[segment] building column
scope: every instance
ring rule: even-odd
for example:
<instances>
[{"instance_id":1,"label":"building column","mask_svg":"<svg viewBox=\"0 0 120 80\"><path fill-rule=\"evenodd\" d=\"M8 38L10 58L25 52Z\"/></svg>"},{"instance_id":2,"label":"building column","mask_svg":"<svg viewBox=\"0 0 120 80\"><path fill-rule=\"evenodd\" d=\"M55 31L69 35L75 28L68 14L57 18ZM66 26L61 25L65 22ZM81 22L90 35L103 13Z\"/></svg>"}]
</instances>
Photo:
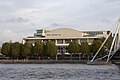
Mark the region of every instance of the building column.
<instances>
[{"instance_id":1,"label":"building column","mask_svg":"<svg viewBox=\"0 0 120 80\"><path fill-rule=\"evenodd\" d=\"M22 40L22 44L25 44L26 41L24 40Z\"/></svg>"},{"instance_id":2,"label":"building column","mask_svg":"<svg viewBox=\"0 0 120 80\"><path fill-rule=\"evenodd\" d=\"M57 40L55 40L55 44L57 44Z\"/></svg>"},{"instance_id":3,"label":"building column","mask_svg":"<svg viewBox=\"0 0 120 80\"><path fill-rule=\"evenodd\" d=\"M65 40L63 40L63 44L65 44Z\"/></svg>"},{"instance_id":4,"label":"building column","mask_svg":"<svg viewBox=\"0 0 120 80\"><path fill-rule=\"evenodd\" d=\"M78 43L80 44L80 39L78 39Z\"/></svg>"},{"instance_id":5,"label":"building column","mask_svg":"<svg viewBox=\"0 0 120 80\"><path fill-rule=\"evenodd\" d=\"M89 43L89 38L87 38L87 43Z\"/></svg>"}]
</instances>

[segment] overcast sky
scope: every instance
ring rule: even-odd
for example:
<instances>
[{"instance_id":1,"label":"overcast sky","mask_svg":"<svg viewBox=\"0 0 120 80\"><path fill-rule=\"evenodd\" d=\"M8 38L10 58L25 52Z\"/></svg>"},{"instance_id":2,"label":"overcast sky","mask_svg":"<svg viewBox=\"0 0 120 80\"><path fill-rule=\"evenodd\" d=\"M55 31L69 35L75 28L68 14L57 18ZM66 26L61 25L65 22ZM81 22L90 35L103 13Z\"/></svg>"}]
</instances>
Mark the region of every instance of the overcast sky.
<instances>
[{"instance_id":1,"label":"overcast sky","mask_svg":"<svg viewBox=\"0 0 120 80\"><path fill-rule=\"evenodd\" d=\"M79 30L109 30L114 31L115 29L115 23L120 16L120 0L0 0L0 46L3 42L12 40L15 41L22 41L22 38L28 36L28 35L32 35L35 31L35 30L43 28L46 29L52 29L65 27L67 28L71 28Z\"/></svg>"}]
</instances>

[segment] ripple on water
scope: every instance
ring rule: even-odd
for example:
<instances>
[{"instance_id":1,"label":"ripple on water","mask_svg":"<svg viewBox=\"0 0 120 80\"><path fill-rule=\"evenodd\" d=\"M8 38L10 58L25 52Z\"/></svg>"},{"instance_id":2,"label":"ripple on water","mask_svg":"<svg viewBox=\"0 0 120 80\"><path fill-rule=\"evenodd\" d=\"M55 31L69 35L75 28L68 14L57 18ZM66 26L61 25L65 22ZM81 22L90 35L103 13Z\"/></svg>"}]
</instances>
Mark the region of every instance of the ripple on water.
<instances>
[{"instance_id":1,"label":"ripple on water","mask_svg":"<svg viewBox=\"0 0 120 80\"><path fill-rule=\"evenodd\" d=\"M120 80L120 71L119 67L118 67L115 65L91 65L75 64L0 64L0 80Z\"/></svg>"}]
</instances>

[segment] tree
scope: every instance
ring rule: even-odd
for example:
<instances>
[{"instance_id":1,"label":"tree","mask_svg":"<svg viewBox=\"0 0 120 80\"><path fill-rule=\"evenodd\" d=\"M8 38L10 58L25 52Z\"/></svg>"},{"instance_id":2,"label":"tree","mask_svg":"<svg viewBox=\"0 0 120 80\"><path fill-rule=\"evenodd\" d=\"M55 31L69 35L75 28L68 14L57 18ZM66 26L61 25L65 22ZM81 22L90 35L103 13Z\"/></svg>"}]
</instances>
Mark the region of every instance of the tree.
<instances>
[{"instance_id":1,"label":"tree","mask_svg":"<svg viewBox=\"0 0 120 80\"><path fill-rule=\"evenodd\" d=\"M98 50L102 44L103 42L99 40L95 40L92 45L92 46L91 50L92 48L91 52L93 53L94 56L95 54ZM100 51L98 56L101 56L105 54L105 48L103 47Z\"/></svg>"},{"instance_id":2,"label":"tree","mask_svg":"<svg viewBox=\"0 0 120 80\"><path fill-rule=\"evenodd\" d=\"M112 42L112 40L107 40L106 44L105 42L105 47L109 50L111 46Z\"/></svg>"},{"instance_id":3,"label":"tree","mask_svg":"<svg viewBox=\"0 0 120 80\"><path fill-rule=\"evenodd\" d=\"M86 42L82 42L81 45L81 53L86 54L86 55L90 53L90 47L88 43Z\"/></svg>"},{"instance_id":4,"label":"tree","mask_svg":"<svg viewBox=\"0 0 120 80\"><path fill-rule=\"evenodd\" d=\"M44 46L43 42L41 42L37 41L36 43L35 41L35 47L34 45L33 51L34 53L40 56L42 56L43 52L43 48Z\"/></svg>"},{"instance_id":5,"label":"tree","mask_svg":"<svg viewBox=\"0 0 120 80\"><path fill-rule=\"evenodd\" d=\"M107 38L103 37L102 38L98 38L98 40L100 40L101 42L105 42L103 41Z\"/></svg>"},{"instance_id":6,"label":"tree","mask_svg":"<svg viewBox=\"0 0 120 80\"><path fill-rule=\"evenodd\" d=\"M45 56L50 56L47 51L47 45L45 43L43 46L43 52L42 56L47 57Z\"/></svg>"},{"instance_id":7,"label":"tree","mask_svg":"<svg viewBox=\"0 0 120 80\"><path fill-rule=\"evenodd\" d=\"M68 52L72 54L79 53L80 51L80 46L76 41L75 43L74 41L70 43L68 47Z\"/></svg>"},{"instance_id":8,"label":"tree","mask_svg":"<svg viewBox=\"0 0 120 80\"><path fill-rule=\"evenodd\" d=\"M25 59L25 56L27 60L28 58L32 53L31 54L32 50L32 44L31 44L27 42L23 45L22 50L22 54Z\"/></svg>"},{"instance_id":9,"label":"tree","mask_svg":"<svg viewBox=\"0 0 120 80\"><path fill-rule=\"evenodd\" d=\"M93 54L94 56L95 54L98 50L102 44L105 39L103 37L102 39L96 40L95 40L91 46L91 51ZM98 55L100 57L105 56L103 55L107 55L105 54L109 51L112 41L113 40L107 40L107 41L100 51Z\"/></svg>"},{"instance_id":10,"label":"tree","mask_svg":"<svg viewBox=\"0 0 120 80\"><path fill-rule=\"evenodd\" d=\"M101 50L100 52L100 56L104 56L105 55L109 52L112 42L111 40L107 40L105 44Z\"/></svg>"},{"instance_id":11,"label":"tree","mask_svg":"<svg viewBox=\"0 0 120 80\"><path fill-rule=\"evenodd\" d=\"M95 54L98 50L100 47L102 43L100 40L97 40L93 41L93 42L91 46L91 51L93 54L94 56Z\"/></svg>"},{"instance_id":12,"label":"tree","mask_svg":"<svg viewBox=\"0 0 120 80\"><path fill-rule=\"evenodd\" d=\"M47 54L49 54L49 56L53 56L52 57L56 55L57 51L57 49L55 43L51 41L48 41L44 47L46 49L44 49Z\"/></svg>"},{"instance_id":13,"label":"tree","mask_svg":"<svg viewBox=\"0 0 120 80\"><path fill-rule=\"evenodd\" d=\"M19 58L22 59L24 58L23 51L23 44L22 43L18 43L20 44L20 51Z\"/></svg>"},{"instance_id":14,"label":"tree","mask_svg":"<svg viewBox=\"0 0 120 80\"><path fill-rule=\"evenodd\" d=\"M81 45L81 53L83 53L83 54L88 56L88 60L89 59L90 49L90 47L88 43L86 42L82 42Z\"/></svg>"},{"instance_id":15,"label":"tree","mask_svg":"<svg viewBox=\"0 0 120 80\"><path fill-rule=\"evenodd\" d=\"M16 43L12 43L11 50L12 48L11 53L13 57L13 58L17 58L17 60L20 54L20 43L18 42L14 42Z\"/></svg>"},{"instance_id":16,"label":"tree","mask_svg":"<svg viewBox=\"0 0 120 80\"><path fill-rule=\"evenodd\" d=\"M80 53L80 45L75 41L74 41L70 43L68 47L68 51L71 55L71 59L73 54L74 56L76 53Z\"/></svg>"},{"instance_id":17,"label":"tree","mask_svg":"<svg viewBox=\"0 0 120 80\"><path fill-rule=\"evenodd\" d=\"M10 43L6 42L4 43L3 43L1 51L1 53L7 57L10 57L11 51L11 47Z\"/></svg>"}]
</instances>

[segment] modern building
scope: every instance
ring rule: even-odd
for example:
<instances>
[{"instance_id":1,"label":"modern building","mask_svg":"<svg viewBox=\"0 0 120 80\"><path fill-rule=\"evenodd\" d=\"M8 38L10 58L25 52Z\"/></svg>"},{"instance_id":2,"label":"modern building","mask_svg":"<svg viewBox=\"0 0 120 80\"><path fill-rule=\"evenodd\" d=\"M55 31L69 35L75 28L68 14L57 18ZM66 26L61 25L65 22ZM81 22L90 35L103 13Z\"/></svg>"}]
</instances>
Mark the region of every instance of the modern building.
<instances>
[{"instance_id":1,"label":"modern building","mask_svg":"<svg viewBox=\"0 0 120 80\"><path fill-rule=\"evenodd\" d=\"M62 53L69 54L68 51L68 49L67 49L70 42L75 41L77 41L79 44L83 42L88 42L90 44L95 40L103 37L106 38L110 32L111 31L80 31L68 28L59 28L57 29L51 30L47 30L41 29L36 31L36 33L34 33L34 36L28 36L27 38L23 38L23 44L26 42L32 43L33 44L37 41L41 41L45 43L50 40L55 42L55 43L57 47L57 52L58 54Z\"/></svg>"},{"instance_id":2,"label":"modern building","mask_svg":"<svg viewBox=\"0 0 120 80\"><path fill-rule=\"evenodd\" d=\"M89 34L89 36L95 36L99 38L103 37L106 38L110 32L111 31L82 31L85 33Z\"/></svg>"}]
</instances>

